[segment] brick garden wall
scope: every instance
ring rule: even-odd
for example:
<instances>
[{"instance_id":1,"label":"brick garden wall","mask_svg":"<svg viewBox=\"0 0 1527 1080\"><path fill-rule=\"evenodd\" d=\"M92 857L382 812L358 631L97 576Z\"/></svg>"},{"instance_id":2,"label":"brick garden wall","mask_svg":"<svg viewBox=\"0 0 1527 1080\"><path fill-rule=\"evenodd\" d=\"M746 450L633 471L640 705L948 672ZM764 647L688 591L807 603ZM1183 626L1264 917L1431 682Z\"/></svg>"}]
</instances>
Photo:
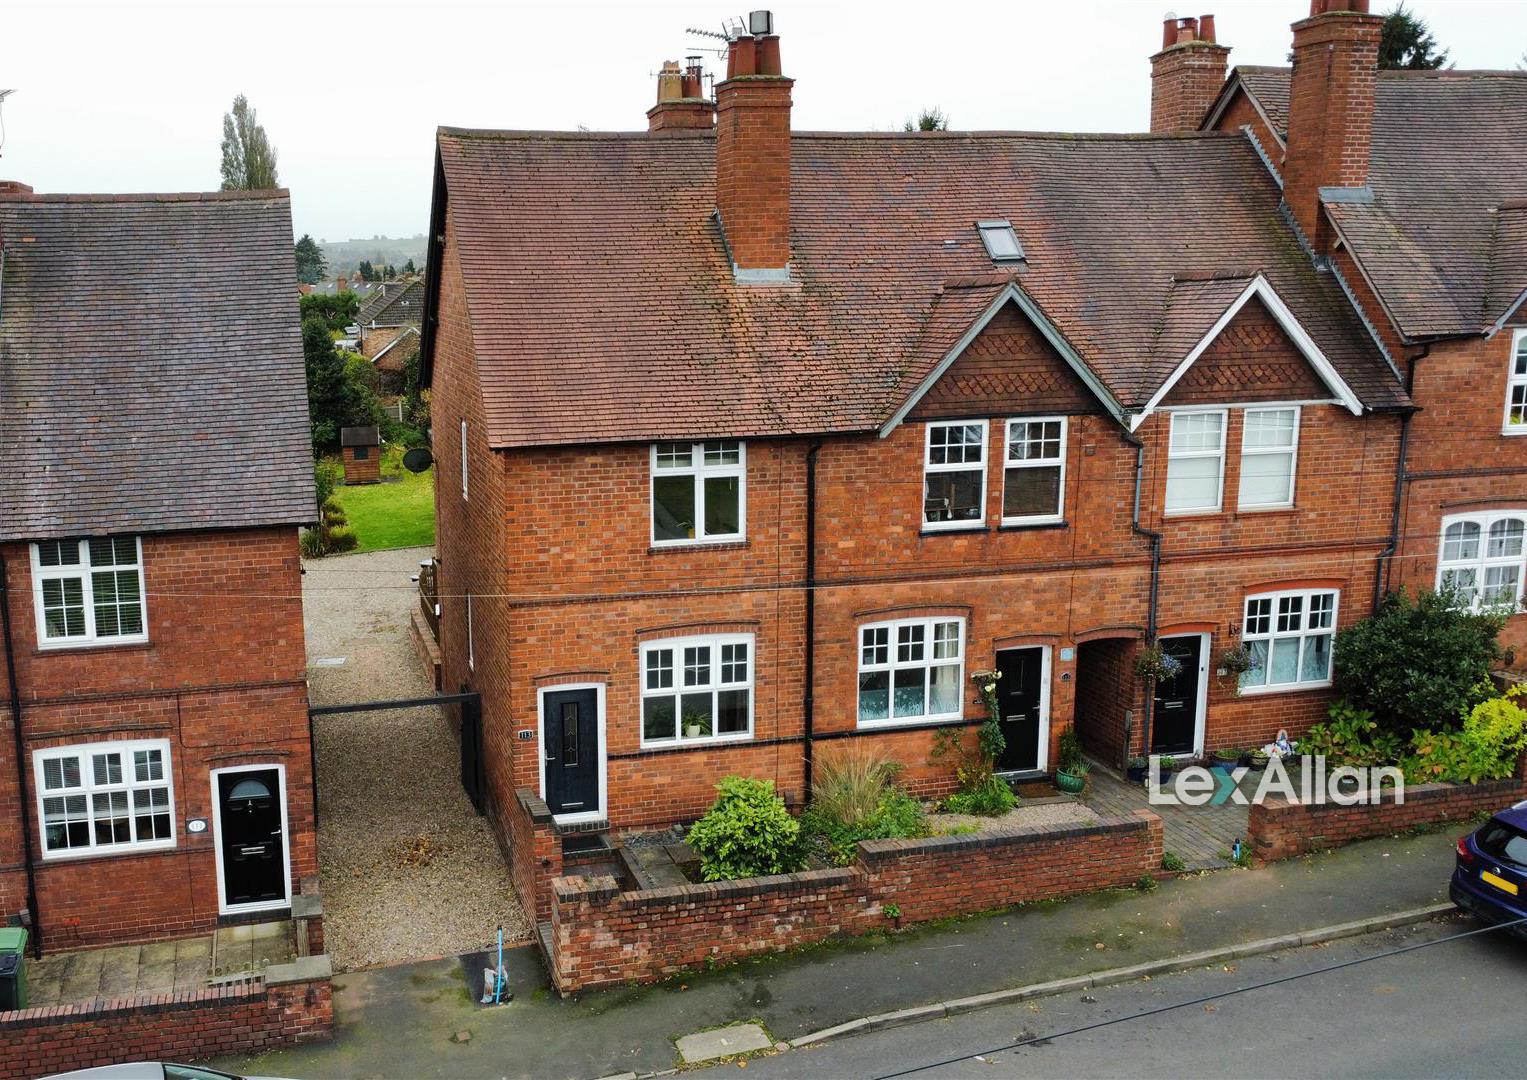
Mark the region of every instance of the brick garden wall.
<instances>
[{"instance_id":1,"label":"brick garden wall","mask_svg":"<svg viewBox=\"0 0 1527 1080\"><path fill-rule=\"evenodd\" d=\"M727 962L888 927L885 904L899 905L901 922L911 923L1130 884L1159 869L1163 848L1161 820L1143 811L1138 817L1105 819L1096 825L1065 828L1019 827L979 834L862 842L853 866L746 880L623 892L612 877L561 877L553 883L550 966L555 984L563 994L596 987L657 980L707 962Z\"/></svg>"},{"instance_id":2,"label":"brick garden wall","mask_svg":"<svg viewBox=\"0 0 1527 1080\"><path fill-rule=\"evenodd\" d=\"M1406 786L1404 803L1395 803L1392 792L1384 792L1382 803L1347 806L1332 804L1308 805L1277 800L1252 805L1249 809L1248 837L1258 858L1274 861L1416 827L1450 821L1464 821L1481 812L1496 812L1527 796L1527 781L1521 778L1473 785L1435 784Z\"/></svg>"},{"instance_id":3,"label":"brick garden wall","mask_svg":"<svg viewBox=\"0 0 1527 1080\"><path fill-rule=\"evenodd\" d=\"M328 974L287 982L266 982L142 998L96 999L72 1005L0 1013L0 1080L25 1080L45 1074L135 1060L190 1061L228 1054L253 1052L289 1044L330 1038L333 1029L332 991Z\"/></svg>"}]
</instances>

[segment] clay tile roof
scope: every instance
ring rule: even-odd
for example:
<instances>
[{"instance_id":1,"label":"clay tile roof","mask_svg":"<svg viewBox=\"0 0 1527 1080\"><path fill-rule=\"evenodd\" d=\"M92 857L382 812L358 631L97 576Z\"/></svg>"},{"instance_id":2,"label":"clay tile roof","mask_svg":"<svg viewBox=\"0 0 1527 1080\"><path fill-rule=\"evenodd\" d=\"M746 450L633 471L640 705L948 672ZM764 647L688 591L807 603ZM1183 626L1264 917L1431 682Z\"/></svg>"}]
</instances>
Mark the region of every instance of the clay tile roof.
<instances>
[{"instance_id":1,"label":"clay tile roof","mask_svg":"<svg viewBox=\"0 0 1527 1080\"><path fill-rule=\"evenodd\" d=\"M1377 85L1370 175L1371 201L1327 201L1325 206L1404 335L1415 338L1479 333L1495 325L1527 283L1527 272L1506 281L1507 268L1527 261L1519 231L1497 233L1498 209L1527 196L1527 71L1381 71ZM1236 76L1275 121L1286 139L1289 69L1237 69Z\"/></svg>"},{"instance_id":2,"label":"clay tile roof","mask_svg":"<svg viewBox=\"0 0 1527 1080\"><path fill-rule=\"evenodd\" d=\"M8 453L0 478L0 539L31 539L89 534L295 524L313 519L314 499L304 362L293 285L296 279L288 196L274 192L160 196L38 196L0 199L0 238L4 255L0 299L0 442Z\"/></svg>"},{"instance_id":3,"label":"clay tile roof","mask_svg":"<svg viewBox=\"0 0 1527 1080\"><path fill-rule=\"evenodd\" d=\"M367 327L390 327L420 324L426 290L422 277L407 281L389 282L382 283L363 304L357 317L358 324Z\"/></svg>"},{"instance_id":4,"label":"clay tile roof","mask_svg":"<svg viewBox=\"0 0 1527 1080\"><path fill-rule=\"evenodd\" d=\"M714 138L666 139L636 135L442 131L437 139L452 231L459 252L490 442L499 447L728 435L753 436L874 430L897 413L943 342L960 338L959 318L981 311L980 296L956 297L948 284L961 278L998 281L973 223L994 217L1011 221L1028 257L1019 284L1122 406L1140 408L1150 399L1157 335L1175 275L1262 272L1364 403L1379 409L1408 401L1332 278L1313 270L1278 211L1280 193L1247 140L1239 135L1124 136L997 133L883 134L796 133L792 145L792 284L780 287L734 285L714 218Z\"/></svg>"},{"instance_id":5,"label":"clay tile roof","mask_svg":"<svg viewBox=\"0 0 1527 1080\"><path fill-rule=\"evenodd\" d=\"M1224 313L1246 290L1255 276L1246 274L1174 277L1166 295L1160 318L1160 328L1152 350L1152 363L1144 374L1140 392L1159 387L1209 332Z\"/></svg>"}]
</instances>

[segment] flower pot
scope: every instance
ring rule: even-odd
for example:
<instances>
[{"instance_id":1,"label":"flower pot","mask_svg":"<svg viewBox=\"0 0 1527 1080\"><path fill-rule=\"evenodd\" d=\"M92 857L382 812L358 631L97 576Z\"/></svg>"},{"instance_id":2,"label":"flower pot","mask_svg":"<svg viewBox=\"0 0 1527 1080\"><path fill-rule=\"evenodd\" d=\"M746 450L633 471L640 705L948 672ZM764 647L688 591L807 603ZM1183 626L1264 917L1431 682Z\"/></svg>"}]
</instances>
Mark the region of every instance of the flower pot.
<instances>
[{"instance_id":1,"label":"flower pot","mask_svg":"<svg viewBox=\"0 0 1527 1080\"><path fill-rule=\"evenodd\" d=\"M1148 771L1148 765L1131 765L1127 767L1127 778L1132 783L1144 783Z\"/></svg>"},{"instance_id":2,"label":"flower pot","mask_svg":"<svg viewBox=\"0 0 1527 1080\"><path fill-rule=\"evenodd\" d=\"M684 733L686 737L693 738L700 737L703 732L701 724L684 724Z\"/></svg>"},{"instance_id":3,"label":"flower pot","mask_svg":"<svg viewBox=\"0 0 1527 1080\"><path fill-rule=\"evenodd\" d=\"M1072 794L1079 794L1084 790L1086 782L1086 774L1072 773L1059 769L1056 774L1056 784L1061 791Z\"/></svg>"}]
</instances>

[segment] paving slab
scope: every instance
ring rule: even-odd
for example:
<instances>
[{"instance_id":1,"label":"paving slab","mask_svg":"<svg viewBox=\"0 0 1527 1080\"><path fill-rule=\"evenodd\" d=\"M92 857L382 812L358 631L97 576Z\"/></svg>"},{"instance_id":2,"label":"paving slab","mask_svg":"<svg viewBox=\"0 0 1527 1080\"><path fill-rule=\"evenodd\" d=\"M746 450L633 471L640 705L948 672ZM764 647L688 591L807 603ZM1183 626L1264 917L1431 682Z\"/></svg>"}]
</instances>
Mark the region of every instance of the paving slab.
<instances>
[{"instance_id":1,"label":"paving slab","mask_svg":"<svg viewBox=\"0 0 1527 1080\"><path fill-rule=\"evenodd\" d=\"M739 1024L718 1029L700 1032L685 1036L675 1041L683 1064L693 1064L772 1048L773 1041L759 1024Z\"/></svg>"}]
</instances>

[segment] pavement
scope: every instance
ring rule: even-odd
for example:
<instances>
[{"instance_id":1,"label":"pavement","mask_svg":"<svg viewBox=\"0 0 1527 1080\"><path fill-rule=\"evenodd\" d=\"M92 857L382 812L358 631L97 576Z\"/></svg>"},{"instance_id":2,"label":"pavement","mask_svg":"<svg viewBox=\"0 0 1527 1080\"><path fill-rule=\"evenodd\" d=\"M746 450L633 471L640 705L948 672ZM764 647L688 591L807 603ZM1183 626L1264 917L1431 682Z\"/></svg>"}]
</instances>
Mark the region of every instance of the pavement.
<instances>
[{"instance_id":1,"label":"pavement","mask_svg":"<svg viewBox=\"0 0 1527 1080\"><path fill-rule=\"evenodd\" d=\"M483 957L420 963L351 973L335 978L336 1033L332 1042L213 1062L219 1069L291 1077L596 1077L667 1070L679 1065L678 1038L739 1022L758 1023L771 1038L784 1041L857 1018L1385 915L1444 902L1458 827L1443 832L1366 841L1343 849L1249 870L1229 870L1168 880L1152 890L1117 890L820 946L649 986L590 993L564 1001L550 991L537 954L525 947L505 955L515 1001L487 1009L476 1004ZM1311 1021L1301 1007L1291 1022Z\"/></svg>"},{"instance_id":2,"label":"pavement","mask_svg":"<svg viewBox=\"0 0 1527 1080\"><path fill-rule=\"evenodd\" d=\"M1527 973L1527 943L1499 932L1458 939L1451 936L1478 928L1472 921L1452 914L1421 925L1248 958L1162 977L1009 1005L749 1060L747 1076L783 1080L837 1077L993 1078L1078 1077L1162 1078L1201 1077L1502 1077L1522 1074L1522 1033L1527 1030L1527 1000L1520 991ZM695 1072L698 1077L736 1076L735 1064ZM1022 1040L1038 1040L1019 1049L1000 1049Z\"/></svg>"}]
</instances>

